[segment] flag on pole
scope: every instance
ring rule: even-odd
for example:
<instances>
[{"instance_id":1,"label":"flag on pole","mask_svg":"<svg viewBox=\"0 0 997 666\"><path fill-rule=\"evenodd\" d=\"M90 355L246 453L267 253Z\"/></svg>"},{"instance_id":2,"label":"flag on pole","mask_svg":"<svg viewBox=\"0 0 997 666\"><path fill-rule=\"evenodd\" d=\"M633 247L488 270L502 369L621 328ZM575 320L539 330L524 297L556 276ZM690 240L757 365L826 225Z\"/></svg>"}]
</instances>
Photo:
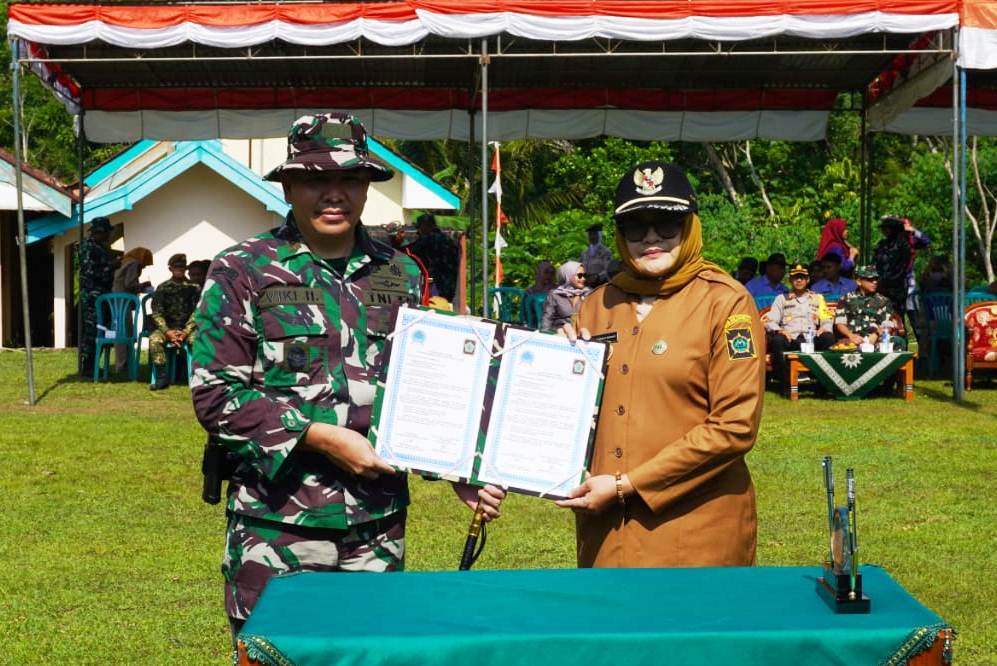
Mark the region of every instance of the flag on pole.
<instances>
[{"instance_id":1,"label":"flag on pole","mask_svg":"<svg viewBox=\"0 0 997 666\"><path fill-rule=\"evenodd\" d=\"M496 200L496 206L495 219L496 229L494 245L495 255L495 287L501 286L504 278L504 274L501 259L501 250L508 246L502 234L502 226L508 223L508 219L504 213L501 206L502 196L500 150L500 142L490 142L493 147L493 158L491 166L491 170L495 173L494 180L488 192L494 195Z\"/></svg>"}]
</instances>

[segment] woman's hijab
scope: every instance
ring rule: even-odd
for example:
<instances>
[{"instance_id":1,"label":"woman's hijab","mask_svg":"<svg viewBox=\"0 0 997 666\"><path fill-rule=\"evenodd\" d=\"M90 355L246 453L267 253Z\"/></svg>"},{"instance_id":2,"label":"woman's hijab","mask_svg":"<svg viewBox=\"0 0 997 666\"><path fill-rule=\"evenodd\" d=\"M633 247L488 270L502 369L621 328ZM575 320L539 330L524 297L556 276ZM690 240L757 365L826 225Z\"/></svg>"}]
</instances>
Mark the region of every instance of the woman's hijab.
<instances>
[{"instance_id":1,"label":"woman's hijab","mask_svg":"<svg viewBox=\"0 0 997 666\"><path fill-rule=\"evenodd\" d=\"M833 248L838 247L843 248L847 248L848 244L844 236L847 225L846 220L839 218L835 218L828 221L822 229L818 248L816 256L816 260L821 261L826 254ZM844 256L847 258L847 251Z\"/></svg>"},{"instance_id":2,"label":"woman's hijab","mask_svg":"<svg viewBox=\"0 0 997 666\"><path fill-rule=\"evenodd\" d=\"M691 213L686 216L683 226L682 239L675 263L669 271L659 277L642 273L631 254L621 230L617 227L616 238L616 246L623 264L623 270L611 279L610 283L629 293L650 296L666 296L678 292L703 271L710 270L724 272L722 268L702 258L702 231L700 219L697 214Z\"/></svg>"},{"instance_id":3,"label":"woman's hijab","mask_svg":"<svg viewBox=\"0 0 997 666\"><path fill-rule=\"evenodd\" d=\"M580 262L574 261L569 261L562 264L558 271L558 285L553 291L556 293L571 297L589 294L588 293L592 290L588 287L576 287L572 285L571 280L577 273L581 266Z\"/></svg>"},{"instance_id":4,"label":"woman's hijab","mask_svg":"<svg viewBox=\"0 0 997 666\"><path fill-rule=\"evenodd\" d=\"M153 255L149 249L142 247L136 247L124 253L121 261L122 265L130 261L138 261L142 267L152 266L153 262Z\"/></svg>"}]
</instances>

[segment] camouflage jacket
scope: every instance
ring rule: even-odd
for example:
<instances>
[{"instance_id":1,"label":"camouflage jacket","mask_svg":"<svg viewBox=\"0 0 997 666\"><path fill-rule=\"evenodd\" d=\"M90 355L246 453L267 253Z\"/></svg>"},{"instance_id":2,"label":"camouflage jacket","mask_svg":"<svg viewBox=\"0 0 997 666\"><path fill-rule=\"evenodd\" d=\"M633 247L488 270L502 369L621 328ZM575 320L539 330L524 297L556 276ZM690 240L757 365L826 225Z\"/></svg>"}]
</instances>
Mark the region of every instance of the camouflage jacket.
<instances>
[{"instance_id":1,"label":"camouflage jacket","mask_svg":"<svg viewBox=\"0 0 997 666\"><path fill-rule=\"evenodd\" d=\"M882 324L890 319L893 312L891 301L884 295L877 293L866 295L857 290L845 295L839 302L836 312L835 323L846 325L851 332L860 336L864 336L877 331Z\"/></svg>"},{"instance_id":2,"label":"camouflage jacket","mask_svg":"<svg viewBox=\"0 0 997 666\"><path fill-rule=\"evenodd\" d=\"M80 245L80 291L89 292L106 293L111 291L115 271L119 261L112 252L88 237Z\"/></svg>"},{"instance_id":3,"label":"camouflage jacket","mask_svg":"<svg viewBox=\"0 0 997 666\"><path fill-rule=\"evenodd\" d=\"M454 299L456 291L459 263L459 250L454 242L438 229L434 229L431 233L419 238L407 248L420 259L426 267L435 286L438 294L450 301Z\"/></svg>"},{"instance_id":4,"label":"camouflage jacket","mask_svg":"<svg viewBox=\"0 0 997 666\"><path fill-rule=\"evenodd\" d=\"M189 335L194 329L193 314L197 306L200 294L200 290L197 285L186 281L178 282L171 279L164 282L157 286L151 302L151 315L159 330L164 333L168 330L175 329L181 329Z\"/></svg>"},{"instance_id":5,"label":"camouflage jacket","mask_svg":"<svg viewBox=\"0 0 997 666\"><path fill-rule=\"evenodd\" d=\"M309 251L290 215L283 226L248 240L221 253L212 264L195 317L198 332L193 349L192 395L196 414L208 433L244 459L232 477L228 493L228 510L244 515L303 526L341 529L383 517L404 508L409 501L405 475L387 476L371 481L353 475L332 464L324 455L294 449L311 421L344 426L366 435L386 337L399 303L418 303L420 272L411 259L370 238L362 225L357 227L357 243L341 275L332 264Z\"/></svg>"}]
</instances>

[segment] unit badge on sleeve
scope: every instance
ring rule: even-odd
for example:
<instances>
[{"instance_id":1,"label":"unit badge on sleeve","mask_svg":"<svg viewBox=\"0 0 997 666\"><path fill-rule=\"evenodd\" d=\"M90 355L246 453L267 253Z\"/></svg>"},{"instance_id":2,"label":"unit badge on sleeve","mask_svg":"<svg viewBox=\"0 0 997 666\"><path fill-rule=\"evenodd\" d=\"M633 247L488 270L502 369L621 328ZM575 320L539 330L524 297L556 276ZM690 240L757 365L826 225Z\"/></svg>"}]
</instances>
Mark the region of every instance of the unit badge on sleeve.
<instances>
[{"instance_id":1,"label":"unit badge on sleeve","mask_svg":"<svg viewBox=\"0 0 997 666\"><path fill-rule=\"evenodd\" d=\"M751 328L751 315L745 314L736 314L731 316L726 320L724 328L728 353L730 360L755 358L757 354Z\"/></svg>"}]
</instances>

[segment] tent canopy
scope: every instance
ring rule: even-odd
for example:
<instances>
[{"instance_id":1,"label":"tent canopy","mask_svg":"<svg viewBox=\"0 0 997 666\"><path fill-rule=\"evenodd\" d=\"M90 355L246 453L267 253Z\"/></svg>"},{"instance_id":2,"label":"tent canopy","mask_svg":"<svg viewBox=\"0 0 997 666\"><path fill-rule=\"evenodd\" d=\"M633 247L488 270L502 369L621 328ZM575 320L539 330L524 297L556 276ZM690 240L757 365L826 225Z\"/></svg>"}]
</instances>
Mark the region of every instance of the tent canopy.
<instances>
[{"instance_id":1,"label":"tent canopy","mask_svg":"<svg viewBox=\"0 0 997 666\"><path fill-rule=\"evenodd\" d=\"M127 5L10 4L8 33L23 41L35 71L53 86L71 108L83 108L88 140L107 142L159 139L247 138L283 135L294 117L310 110L345 109L361 115L374 135L413 139L458 138L480 136L481 89L481 59L488 61L488 138L581 138L605 134L628 138L715 141L755 138L813 140L823 137L828 113L841 91L861 91L900 54L950 63L960 6L957 0L807 0L791 2L755 2L611 0L409 0L400 2L206 3Z\"/></svg>"}]
</instances>

